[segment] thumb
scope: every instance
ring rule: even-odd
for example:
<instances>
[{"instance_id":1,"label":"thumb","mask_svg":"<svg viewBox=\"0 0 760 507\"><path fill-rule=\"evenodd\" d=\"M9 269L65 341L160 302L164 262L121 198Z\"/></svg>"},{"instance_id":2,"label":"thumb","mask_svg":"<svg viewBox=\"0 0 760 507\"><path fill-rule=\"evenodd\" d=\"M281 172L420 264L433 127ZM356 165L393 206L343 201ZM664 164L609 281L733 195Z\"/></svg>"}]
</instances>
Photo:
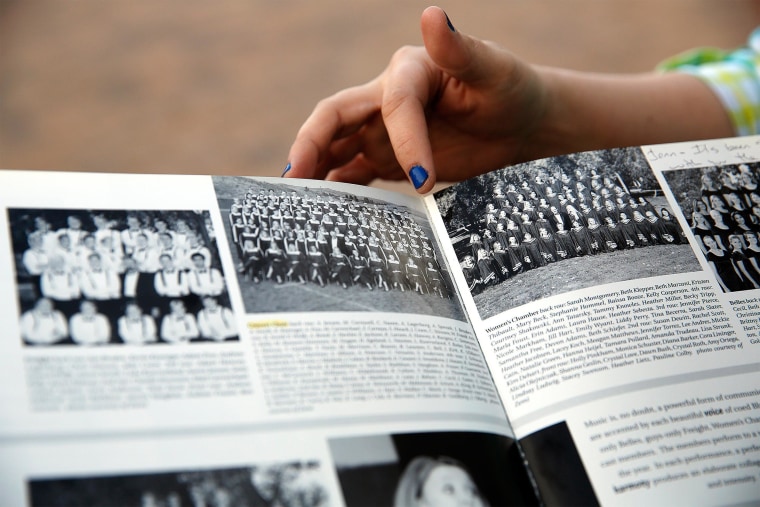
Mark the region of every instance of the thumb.
<instances>
[{"instance_id":1,"label":"thumb","mask_svg":"<svg viewBox=\"0 0 760 507\"><path fill-rule=\"evenodd\" d=\"M432 60L442 70L457 79L473 84L480 82L493 80L495 76L504 71L504 51L491 43L480 40L457 31L446 13L440 7L428 7L423 13L421 19L421 30L425 49Z\"/></svg>"}]
</instances>

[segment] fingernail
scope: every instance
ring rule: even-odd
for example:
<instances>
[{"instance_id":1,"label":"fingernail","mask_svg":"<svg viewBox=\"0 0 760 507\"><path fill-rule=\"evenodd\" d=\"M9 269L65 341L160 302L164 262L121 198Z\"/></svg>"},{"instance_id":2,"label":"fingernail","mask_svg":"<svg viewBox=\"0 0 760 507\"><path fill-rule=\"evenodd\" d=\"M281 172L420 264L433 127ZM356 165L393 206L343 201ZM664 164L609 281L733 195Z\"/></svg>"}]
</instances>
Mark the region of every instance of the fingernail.
<instances>
[{"instance_id":1,"label":"fingernail","mask_svg":"<svg viewBox=\"0 0 760 507\"><path fill-rule=\"evenodd\" d=\"M281 177L284 177L291 169L292 168L291 163L288 162L284 170L281 175Z\"/></svg>"},{"instance_id":2,"label":"fingernail","mask_svg":"<svg viewBox=\"0 0 760 507\"><path fill-rule=\"evenodd\" d=\"M444 11L445 16L446 18L447 24L449 28L452 32L456 32L456 30L449 18L448 14Z\"/></svg>"},{"instance_id":3,"label":"fingernail","mask_svg":"<svg viewBox=\"0 0 760 507\"><path fill-rule=\"evenodd\" d=\"M416 189L421 188L427 180L429 175L427 171L423 167L419 165L414 165L410 170L409 175L412 183Z\"/></svg>"}]
</instances>

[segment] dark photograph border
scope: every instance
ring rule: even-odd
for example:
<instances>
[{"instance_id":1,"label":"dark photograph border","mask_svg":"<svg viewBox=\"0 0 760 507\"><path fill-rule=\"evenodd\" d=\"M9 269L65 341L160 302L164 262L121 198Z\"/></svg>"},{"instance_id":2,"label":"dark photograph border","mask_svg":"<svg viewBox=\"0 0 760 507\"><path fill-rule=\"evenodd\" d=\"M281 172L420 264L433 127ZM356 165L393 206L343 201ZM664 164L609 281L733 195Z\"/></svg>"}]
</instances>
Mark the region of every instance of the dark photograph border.
<instances>
[{"instance_id":1,"label":"dark photograph border","mask_svg":"<svg viewBox=\"0 0 760 507\"><path fill-rule=\"evenodd\" d=\"M546 505L555 505L585 507L599 506L599 502L566 421L561 421L524 437L519 440L526 459L531 465L531 470L536 481L542 498Z\"/></svg>"}]
</instances>

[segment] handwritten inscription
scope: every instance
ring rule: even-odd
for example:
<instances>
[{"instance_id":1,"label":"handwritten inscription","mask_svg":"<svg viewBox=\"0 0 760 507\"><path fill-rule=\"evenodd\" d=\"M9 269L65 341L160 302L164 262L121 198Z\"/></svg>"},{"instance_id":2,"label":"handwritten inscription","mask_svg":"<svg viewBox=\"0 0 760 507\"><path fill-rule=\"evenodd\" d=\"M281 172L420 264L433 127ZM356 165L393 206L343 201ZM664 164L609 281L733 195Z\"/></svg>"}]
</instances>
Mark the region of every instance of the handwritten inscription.
<instances>
[{"instance_id":1,"label":"handwritten inscription","mask_svg":"<svg viewBox=\"0 0 760 507\"><path fill-rule=\"evenodd\" d=\"M760 138L743 138L739 139L705 141L686 143L678 143L660 146L644 147L644 153L653 168L661 170L669 170L700 167L729 165L756 161L760 160Z\"/></svg>"}]
</instances>

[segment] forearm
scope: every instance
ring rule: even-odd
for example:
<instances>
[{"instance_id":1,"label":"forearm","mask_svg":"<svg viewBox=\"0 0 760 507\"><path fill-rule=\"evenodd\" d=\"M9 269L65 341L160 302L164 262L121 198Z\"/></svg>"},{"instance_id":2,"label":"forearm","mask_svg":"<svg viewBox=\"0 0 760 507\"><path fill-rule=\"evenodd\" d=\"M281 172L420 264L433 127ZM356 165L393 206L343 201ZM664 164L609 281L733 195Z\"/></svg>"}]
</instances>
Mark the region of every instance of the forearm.
<instances>
[{"instance_id":1,"label":"forearm","mask_svg":"<svg viewBox=\"0 0 760 507\"><path fill-rule=\"evenodd\" d=\"M734 131L729 116L718 99L708 86L694 76L678 73L625 75L619 76L585 73L559 69L540 67L536 69L546 85L546 109L540 126L526 145L523 157L527 160L556 154L624 146L630 146L734 136Z\"/></svg>"}]
</instances>

